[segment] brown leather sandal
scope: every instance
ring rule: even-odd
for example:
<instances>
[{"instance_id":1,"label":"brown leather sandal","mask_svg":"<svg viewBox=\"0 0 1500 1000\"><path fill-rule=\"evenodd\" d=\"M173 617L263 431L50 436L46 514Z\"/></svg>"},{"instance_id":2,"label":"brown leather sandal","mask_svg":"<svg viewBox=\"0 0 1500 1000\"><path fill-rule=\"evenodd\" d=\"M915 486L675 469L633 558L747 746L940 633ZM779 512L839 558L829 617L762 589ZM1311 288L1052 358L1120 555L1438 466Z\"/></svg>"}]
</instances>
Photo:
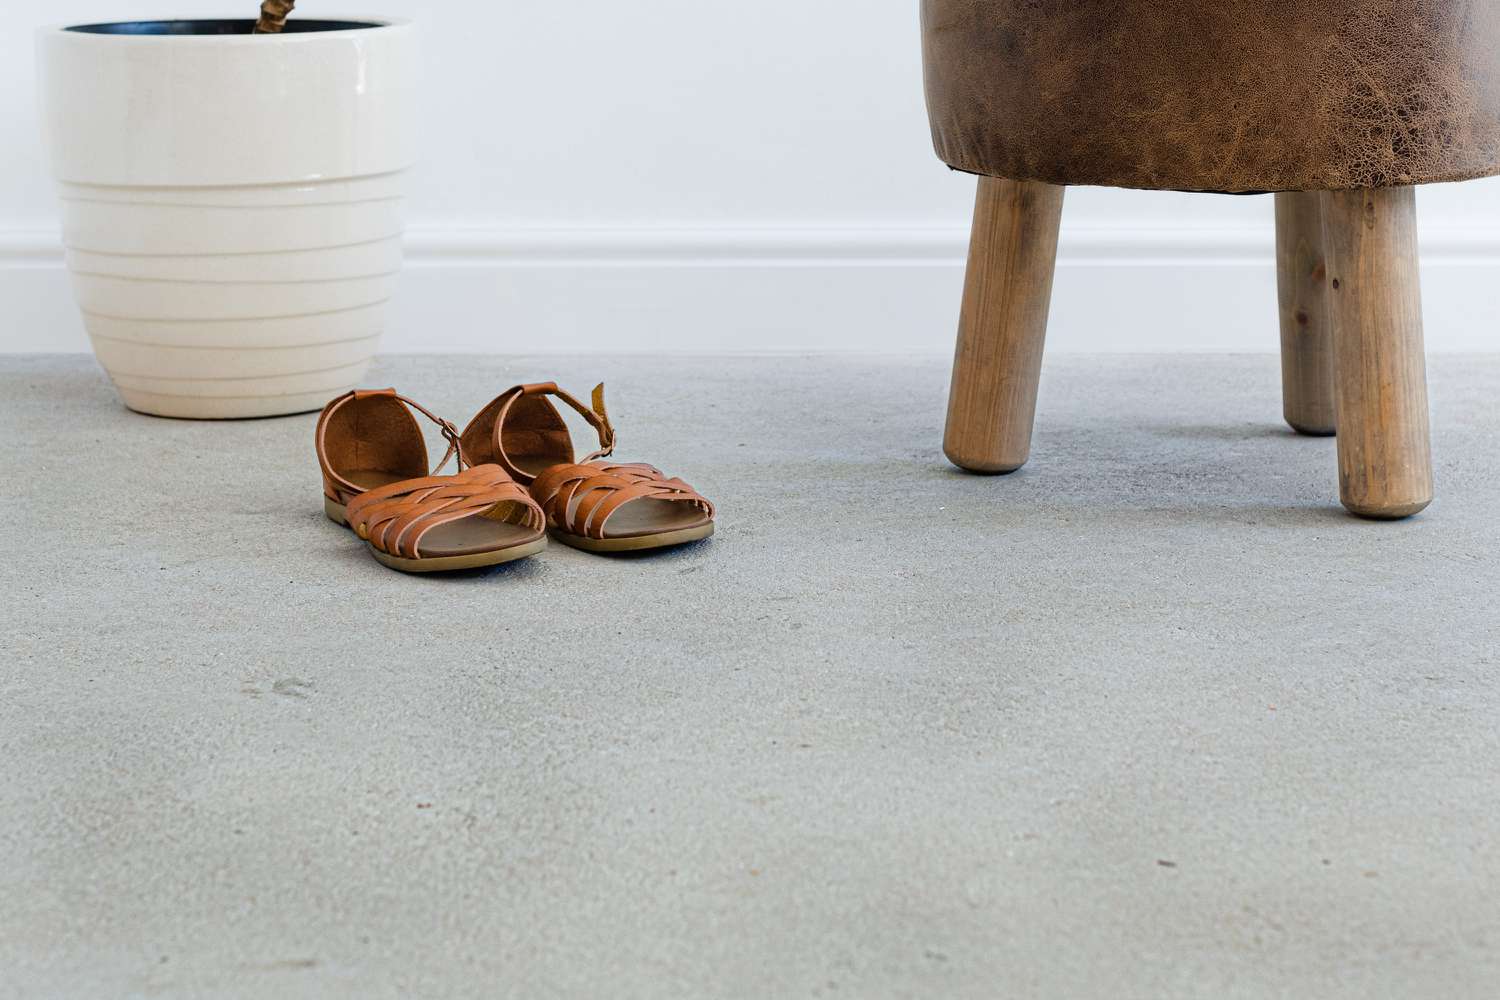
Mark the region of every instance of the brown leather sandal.
<instances>
[{"instance_id":1,"label":"brown leather sandal","mask_svg":"<svg viewBox=\"0 0 1500 1000\"><path fill-rule=\"evenodd\" d=\"M461 449L471 460L499 464L519 483L526 484L546 515L548 527L556 539L574 547L597 552L637 551L677 545L709 537L714 531L714 505L678 478L669 479L652 465L599 462L612 453L616 437L605 410L602 384L595 388L590 407L550 382L512 387L483 408L461 434ZM567 426L548 396L554 396L579 413L598 434L601 448L578 462Z\"/></svg>"},{"instance_id":2,"label":"brown leather sandal","mask_svg":"<svg viewBox=\"0 0 1500 1000\"><path fill-rule=\"evenodd\" d=\"M473 466L466 457L455 425L391 389L349 392L334 399L324 409L317 424L315 444L323 479L325 514L368 542L373 557L391 568L414 573L474 568L499 564L533 555L546 547L546 517L537 503L500 466ZM449 449L432 473L427 472L427 447L413 411L437 423ZM437 475L456 456L459 465L456 476Z\"/></svg>"}]
</instances>

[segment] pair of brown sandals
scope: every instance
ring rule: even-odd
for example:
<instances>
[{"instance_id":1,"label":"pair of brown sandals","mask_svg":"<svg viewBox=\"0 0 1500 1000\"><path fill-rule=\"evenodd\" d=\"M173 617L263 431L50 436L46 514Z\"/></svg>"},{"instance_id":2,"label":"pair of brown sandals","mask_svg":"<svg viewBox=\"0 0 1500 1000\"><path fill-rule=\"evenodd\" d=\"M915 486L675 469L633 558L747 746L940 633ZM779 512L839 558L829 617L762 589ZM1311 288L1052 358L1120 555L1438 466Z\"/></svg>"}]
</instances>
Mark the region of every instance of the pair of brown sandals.
<instances>
[{"instance_id":1,"label":"pair of brown sandals","mask_svg":"<svg viewBox=\"0 0 1500 1000\"><path fill-rule=\"evenodd\" d=\"M548 534L575 548L604 553L657 549L707 538L714 532L714 505L681 480L667 477L652 465L605 463L614 450L615 434L604 407L603 384L595 388L590 406L550 382L515 386L486 405L463 430L392 389L351 391L332 400L323 410L316 428L316 451L322 471L325 513L367 542L375 559L399 571L419 573L491 566L535 555L546 547ZM578 461L567 425L551 397L574 409L598 433L600 448ZM416 413L436 423L449 446L434 471L427 472L428 452ZM459 467L455 475L439 474L455 456Z\"/></svg>"}]
</instances>

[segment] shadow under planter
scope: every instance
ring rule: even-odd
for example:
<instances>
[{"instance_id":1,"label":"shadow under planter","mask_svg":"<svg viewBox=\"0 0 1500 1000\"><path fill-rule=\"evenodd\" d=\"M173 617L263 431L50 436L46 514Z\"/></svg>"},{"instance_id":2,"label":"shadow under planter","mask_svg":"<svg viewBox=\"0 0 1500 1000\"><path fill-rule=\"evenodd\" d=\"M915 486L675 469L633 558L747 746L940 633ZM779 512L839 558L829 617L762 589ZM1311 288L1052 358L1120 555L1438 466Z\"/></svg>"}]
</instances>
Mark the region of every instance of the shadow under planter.
<instances>
[{"instance_id":1,"label":"shadow under planter","mask_svg":"<svg viewBox=\"0 0 1500 1000\"><path fill-rule=\"evenodd\" d=\"M282 35L252 35L250 20L139 21L43 29L38 40L43 126L60 194L68 266L94 350L127 407L154 415L195 418L260 417L311 411L360 382L375 352L401 263L403 176L415 157L413 104L417 57L413 27L406 21L365 18L345 21L293 20Z\"/></svg>"}]
</instances>

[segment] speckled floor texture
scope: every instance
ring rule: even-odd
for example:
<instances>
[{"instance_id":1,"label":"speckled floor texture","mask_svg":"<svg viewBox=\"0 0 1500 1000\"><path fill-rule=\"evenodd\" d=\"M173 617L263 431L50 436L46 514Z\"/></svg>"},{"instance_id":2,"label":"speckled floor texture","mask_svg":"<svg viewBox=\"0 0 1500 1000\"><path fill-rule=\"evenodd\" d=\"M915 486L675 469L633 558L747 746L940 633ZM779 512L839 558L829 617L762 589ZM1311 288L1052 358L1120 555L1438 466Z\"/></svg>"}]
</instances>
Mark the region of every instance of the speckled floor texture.
<instances>
[{"instance_id":1,"label":"speckled floor texture","mask_svg":"<svg viewBox=\"0 0 1500 1000\"><path fill-rule=\"evenodd\" d=\"M933 358L393 358L371 374L460 422L507 385L552 377L582 393L605 378L623 459L656 462L720 502L717 537L662 556L605 559L558 546L523 564L435 579L388 571L322 514L310 416L218 424L158 420L123 411L91 358L0 358L0 586L0 997L528 997L1487 998L1500 985L1500 358L1434 357L1431 375L1439 499L1409 523L1361 523L1337 507L1334 441L1298 438L1282 427L1274 357L1058 357L1045 371L1032 465L1008 479L959 475L939 453L948 364Z\"/></svg>"}]
</instances>

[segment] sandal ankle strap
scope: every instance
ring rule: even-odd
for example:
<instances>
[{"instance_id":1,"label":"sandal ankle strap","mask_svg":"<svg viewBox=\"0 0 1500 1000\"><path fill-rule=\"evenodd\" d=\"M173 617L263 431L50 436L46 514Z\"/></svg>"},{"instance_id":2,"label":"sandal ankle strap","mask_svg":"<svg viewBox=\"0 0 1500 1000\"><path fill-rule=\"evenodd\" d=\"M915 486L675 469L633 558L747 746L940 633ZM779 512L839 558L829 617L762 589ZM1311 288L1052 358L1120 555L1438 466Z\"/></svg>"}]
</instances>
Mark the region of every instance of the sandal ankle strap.
<instances>
[{"instance_id":1,"label":"sandal ankle strap","mask_svg":"<svg viewBox=\"0 0 1500 1000\"><path fill-rule=\"evenodd\" d=\"M460 433L455 423L440 417L416 401L397 393L394 388L369 390L352 390L331 400L322 411L315 432L315 448L325 479L357 493L363 491L337 474L327 456L326 434L329 423L336 412L348 403L374 398L390 398L421 414L437 426L442 436L448 443L447 451L430 474L437 475L456 455L459 473L472 466L463 450Z\"/></svg>"},{"instance_id":2,"label":"sandal ankle strap","mask_svg":"<svg viewBox=\"0 0 1500 1000\"><path fill-rule=\"evenodd\" d=\"M486 461L495 461L520 482L530 483L534 476L518 467L507 453L504 442L504 427L515 403L523 398L549 396L560 400L580 415L597 432L600 448L577 462L585 463L612 455L616 442L616 434L608 416L604 400L604 384L600 383L593 389L590 406L552 382L519 384L504 392L481 411L464 431L462 437L471 439L470 451L484 456Z\"/></svg>"}]
</instances>

